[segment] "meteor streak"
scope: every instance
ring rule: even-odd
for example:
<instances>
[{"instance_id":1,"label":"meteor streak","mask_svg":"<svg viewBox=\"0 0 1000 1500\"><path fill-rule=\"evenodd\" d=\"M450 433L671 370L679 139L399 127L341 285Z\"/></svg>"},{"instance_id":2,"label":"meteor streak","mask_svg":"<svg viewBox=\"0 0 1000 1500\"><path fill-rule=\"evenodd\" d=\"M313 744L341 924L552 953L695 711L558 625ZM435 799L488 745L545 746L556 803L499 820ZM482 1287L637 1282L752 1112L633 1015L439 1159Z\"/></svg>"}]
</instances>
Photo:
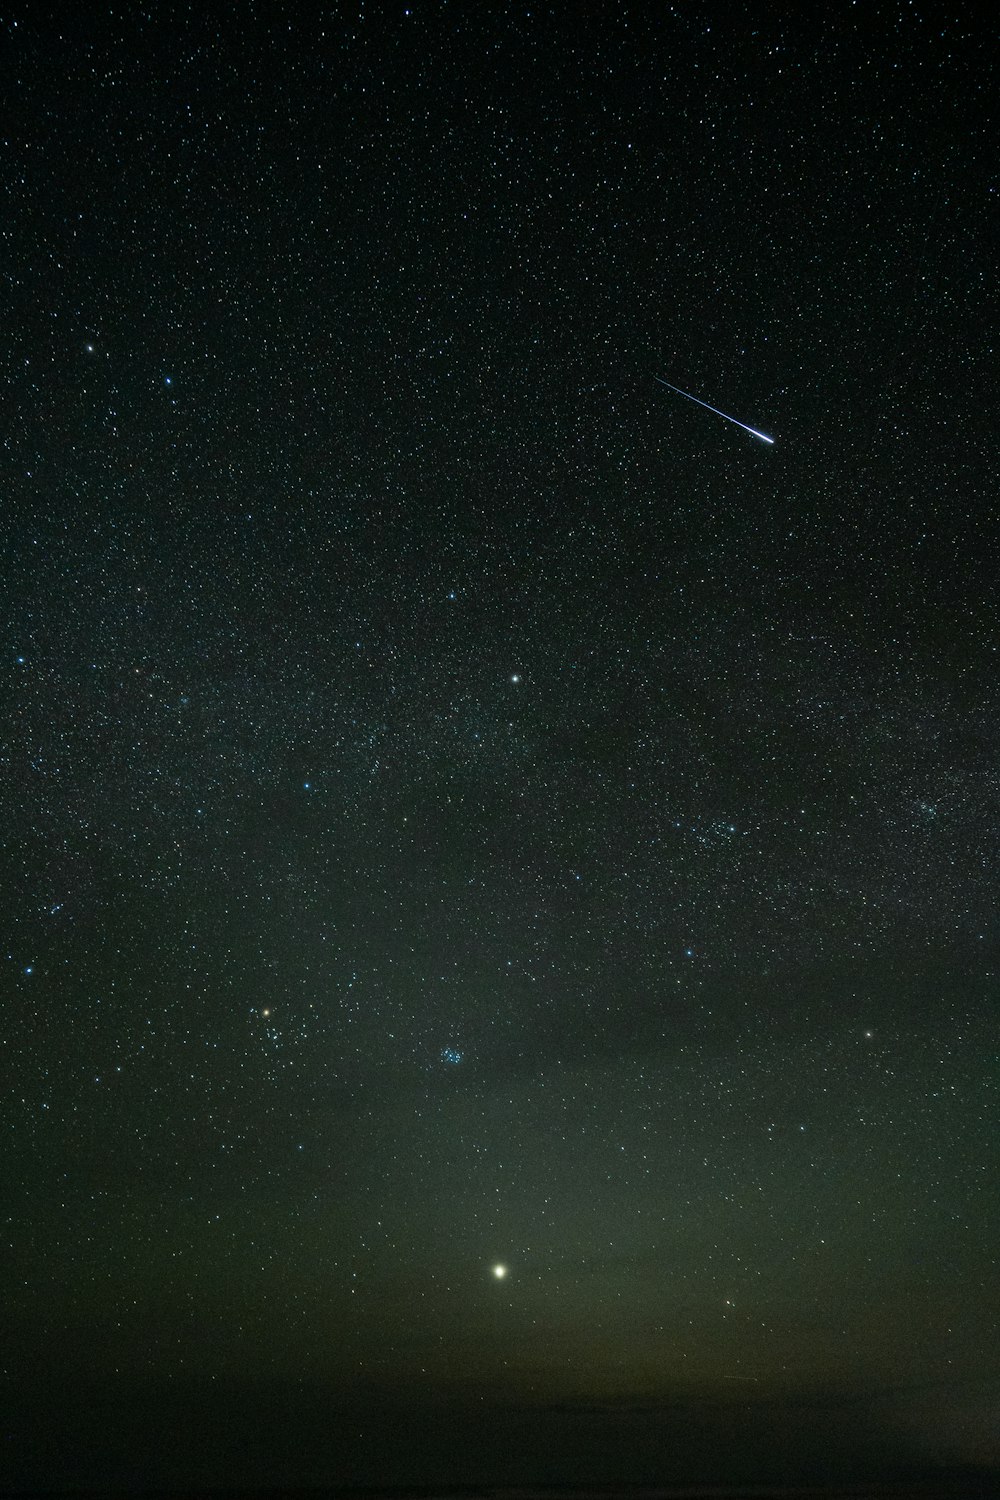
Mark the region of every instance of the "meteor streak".
<instances>
[{"instance_id":1,"label":"meteor streak","mask_svg":"<svg viewBox=\"0 0 1000 1500\"><path fill-rule=\"evenodd\" d=\"M714 413L733 423L766 443L773 445L774 439L741 422L734 417L671 384L658 376L653 376L655 380L679 394Z\"/></svg>"}]
</instances>

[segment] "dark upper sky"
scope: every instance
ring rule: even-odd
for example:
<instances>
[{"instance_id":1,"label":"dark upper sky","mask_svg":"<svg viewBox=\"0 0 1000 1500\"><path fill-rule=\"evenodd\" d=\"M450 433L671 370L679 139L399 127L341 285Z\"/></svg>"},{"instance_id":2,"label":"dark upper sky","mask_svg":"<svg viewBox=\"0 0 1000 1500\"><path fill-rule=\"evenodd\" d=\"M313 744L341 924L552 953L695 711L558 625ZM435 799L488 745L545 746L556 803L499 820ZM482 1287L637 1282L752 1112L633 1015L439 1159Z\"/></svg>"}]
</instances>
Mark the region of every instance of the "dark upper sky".
<instances>
[{"instance_id":1,"label":"dark upper sky","mask_svg":"<svg viewBox=\"0 0 1000 1500\"><path fill-rule=\"evenodd\" d=\"M998 1460L997 1092L1000 650L997 598L995 38L962 7L822 5L814 18L782 8L412 4L390 5L10 9L2 16L4 361L1 656L4 1312L1 1480L14 1485L824 1478ZM776 439L768 445L653 381L657 374Z\"/></svg>"}]
</instances>

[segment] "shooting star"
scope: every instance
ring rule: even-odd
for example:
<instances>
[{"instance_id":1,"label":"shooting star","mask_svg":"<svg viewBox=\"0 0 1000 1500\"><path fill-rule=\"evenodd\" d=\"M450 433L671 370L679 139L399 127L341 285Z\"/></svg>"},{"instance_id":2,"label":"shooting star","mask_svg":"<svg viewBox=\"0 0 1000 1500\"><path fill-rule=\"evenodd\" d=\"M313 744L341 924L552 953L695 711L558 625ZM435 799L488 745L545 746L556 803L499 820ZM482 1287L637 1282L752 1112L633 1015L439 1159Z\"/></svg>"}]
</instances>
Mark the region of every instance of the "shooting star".
<instances>
[{"instance_id":1,"label":"shooting star","mask_svg":"<svg viewBox=\"0 0 1000 1500\"><path fill-rule=\"evenodd\" d=\"M768 444L773 445L774 439L741 422L734 417L671 384L658 376L652 377L665 386L688 399L731 422Z\"/></svg>"}]
</instances>

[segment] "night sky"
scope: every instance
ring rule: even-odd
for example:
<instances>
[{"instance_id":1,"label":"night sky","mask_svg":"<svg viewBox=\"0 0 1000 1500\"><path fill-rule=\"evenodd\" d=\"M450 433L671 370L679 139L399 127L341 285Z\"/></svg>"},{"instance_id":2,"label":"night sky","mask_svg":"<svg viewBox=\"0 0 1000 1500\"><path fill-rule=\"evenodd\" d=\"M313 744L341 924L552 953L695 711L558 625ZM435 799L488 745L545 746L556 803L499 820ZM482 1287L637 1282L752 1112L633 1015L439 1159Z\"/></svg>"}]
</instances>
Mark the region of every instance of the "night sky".
<instances>
[{"instance_id":1,"label":"night sky","mask_svg":"<svg viewBox=\"0 0 1000 1500\"><path fill-rule=\"evenodd\" d=\"M966 6L486 5L317 5L9 7L0 20L3 126L0 873L3 1099L0 1483L15 1486L825 1480L1000 1464L997 1004L1000 993L1000 645L996 406L996 35ZM771 445L655 381L657 375L775 440Z\"/></svg>"}]
</instances>

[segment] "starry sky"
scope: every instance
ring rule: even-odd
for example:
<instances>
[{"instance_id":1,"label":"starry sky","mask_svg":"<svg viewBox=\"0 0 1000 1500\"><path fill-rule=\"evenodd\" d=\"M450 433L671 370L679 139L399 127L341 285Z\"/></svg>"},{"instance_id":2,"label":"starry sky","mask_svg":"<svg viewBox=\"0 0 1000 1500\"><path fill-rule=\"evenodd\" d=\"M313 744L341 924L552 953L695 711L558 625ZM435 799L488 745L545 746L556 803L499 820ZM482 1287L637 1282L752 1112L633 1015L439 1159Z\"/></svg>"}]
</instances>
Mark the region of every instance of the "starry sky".
<instances>
[{"instance_id":1,"label":"starry sky","mask_svg":"<svg viewBox=\"0 0 1000 1500\"><path fill-rule=\"evenodd\" d=\"M323 6L8 7L0 21L4 130L0 731L3 1319L0 1478L15 1486L811 1480L999 1464L997 1085L1000 940L1000 621L997 614L995 34L964 5L777 7L352 3ZM774 438L772 446L664 386L656 375Z\"/></svg>"}]
</instances>

